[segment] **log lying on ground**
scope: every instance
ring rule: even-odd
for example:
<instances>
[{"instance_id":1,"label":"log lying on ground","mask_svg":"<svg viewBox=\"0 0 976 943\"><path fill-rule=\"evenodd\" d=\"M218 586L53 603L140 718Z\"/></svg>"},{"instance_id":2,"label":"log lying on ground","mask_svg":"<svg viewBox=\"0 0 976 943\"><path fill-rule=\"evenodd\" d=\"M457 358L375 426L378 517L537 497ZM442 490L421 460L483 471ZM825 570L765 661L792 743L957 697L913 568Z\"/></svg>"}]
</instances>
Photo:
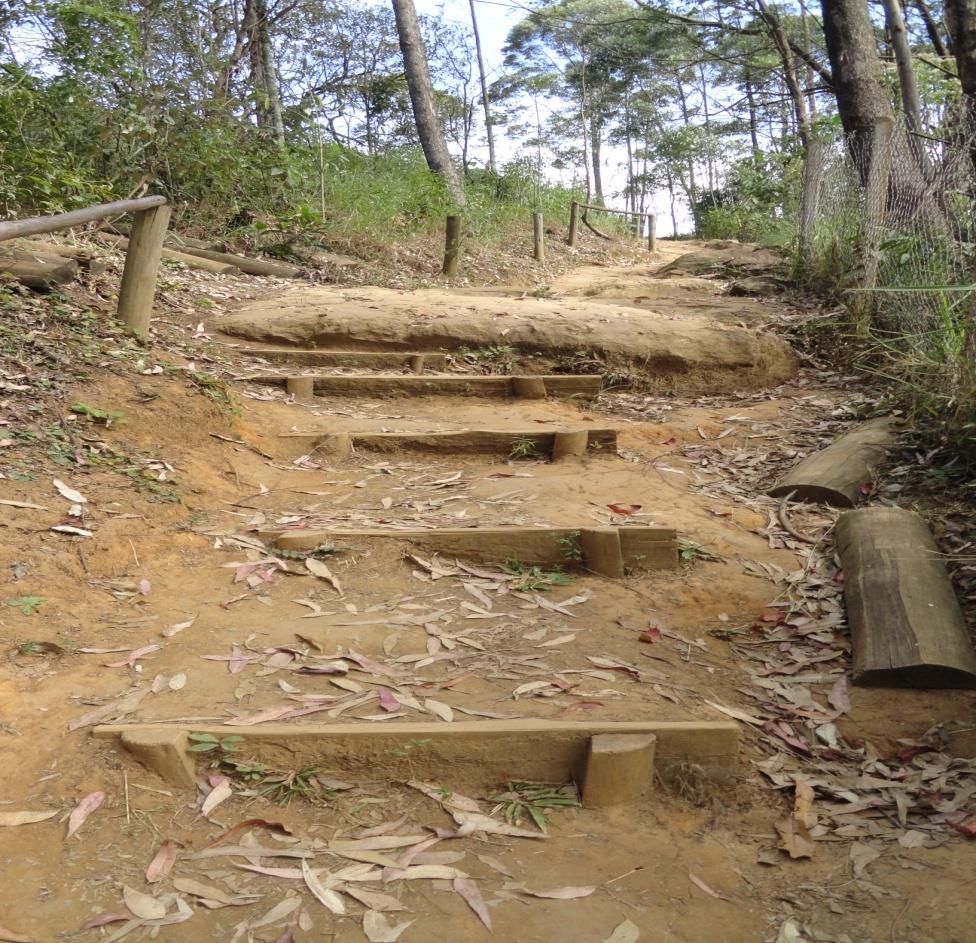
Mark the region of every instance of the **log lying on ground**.
<instances>
[{"instance_id":1,"label":"log lying on ground","mask_svg":"<svg viewBox=\"0 0 976 943\"><path fill-rule=\"evenodd\" d=\"M294 278L299 276L302 270L297 266L286 263L255 259L234 254L220 252L187 246L184 250L187 254L234 266L246 273L254 275L287 278Z\"/></svg>"},{"instance_id":2,"label":"log lying on ground","mask_svg":"<svg viewBox=\"0 0 976 943\"><path fill-rule=\"evenodd\" d=\"M856 684L887 687L976 688L976 656L956 597L926 522L915 513L897 508L872 507L844 513L836 525L836 541L844 573L845 598L853 642L853 680Z\"/></svg>"},{"instance_id":3,"label":"log lying on ground","mask_svg":"<svg viewBox=\"0 0 976 943\"><path fill-rule=\"evenodd\" d=\"M826 504L837 507L853 507L862 493L862 488L873 480L875 468L883 461L887 450L895 441L897 434L895 417L884 417L866 422L835 440L830 446L805 458L785 475L768 493L773 497L784 497L792 493L794 500Z\"/></svg>"},{"instance_id":4,"label":"log lying on ground","mask_svg":"<svg viewBox=\"0 0 976 943\"><path fill-rule=\"evenodd\" d=\"M60 285L68 284L76 278L78 273L78 264L70 259L47 257L46 261L35 254L12 249L0 249L0 274L11 277L25 286L35 290L46 291Z\"/></svg>"},{"instance_id":5,"label":"log lying on ground","mask_svg":"<svg viewBox=\"0 0 976 943\"><path fill-rule=\"evenodd\" d=\"M233 275L241 275L241 270L236 266L211 260L188 254L164 247L161 251L162 258L180 262L192 269L207 271L218 274ZM128 239L123 236L103 234L101 238L124 251L128 251Z\"/></svg>"},{"instance_id":6,"label":"log lying on ground","mask_svg":"<svg viewBox=\"0 0 976 943\"><path fill-rule=\"evenodd\" d=\"M97 255L90 246L65 245L35 240L23 240L16 243L16 248L32 254L37 252L44 261L60 262L66 258L75 261L80 268L94 275L104 274L108 269L108 264L105 259Z\"/></svg>"}]
</instances>

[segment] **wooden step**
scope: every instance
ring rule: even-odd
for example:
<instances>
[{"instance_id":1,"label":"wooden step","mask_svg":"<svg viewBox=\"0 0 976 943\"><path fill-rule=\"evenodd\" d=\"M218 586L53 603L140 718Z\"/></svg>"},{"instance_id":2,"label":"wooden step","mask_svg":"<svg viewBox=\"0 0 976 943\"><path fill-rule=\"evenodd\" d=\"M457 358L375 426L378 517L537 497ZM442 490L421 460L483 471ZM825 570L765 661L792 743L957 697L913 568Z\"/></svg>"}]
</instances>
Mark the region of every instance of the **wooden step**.
<instances>
[{"instance_id":1,"label":"wooden step","mask_svg":"<svg viewBox=\"0 0 976 943\"><path fill-rule=\"evenodd\" d=\"M312 379L315 394L372 396L391 395L428 395L435 394L465 396L518 396L526 398L554 397L592 399L599 393L603 379L597 375L553 375L530 377L519 377L491 375L413 375L375 374L371 375L289 375L256 375L240 378L254 383L283 386L290 379Z\"/></svg>"},{"instance_id":2,"label":"wooden step","mask_svg":"<svg viewBox=\"0 0 976 943\"><path fill-rule=\"evenodd\" d=\"M372 351L300 349L262 348L237 348L236 352L249 357L260 358L276 363L289 363L298 365L382 369L409 367L417 374L427 370L444 370L447 363L447 354L394 351Z\"/></svg>"},{"instance_id":3,"label":"wooden step","mask_svg":"<svg viewBox=\"0 0 976 943\"><path fill-rule=\"evenodd\" d=\"M596 455L615 455L617 448L617 430L608 428L582 430L554 430L550 431L528 430L514 431L492 430L469 430L422 432L379 432L338 434L304 433L283 434L282 438L301 439L308 443L304 446L310 452L320 451L336 454L346 454L354 450L377 452L413 451L460 455L473 454L496 454L523 458L552 457L555 443L559 436L567 436L579 432L586 435L585 454Z\"/></svg>"},{"instance_id":4,"label":"wooden step","mask_svg":"<svg viewBox=\"0 0 976 943\"><path fill-rule=\"evenodd\" d=\"M678 562L676 531L668 528L644 526L568 528L563 527L501 526L491 527L413 529L270 529L261 533L261 539L282 550L305 551L328 545L342 547L353 546L364 541L380 539L402 541L420 548L480 562L500 563L515 560L527 565L556 566L582 566L600 575L621 576L624 568L658 569L675 568ZM606 541L596 539L609 537L616 550L607 551Z\"/></svg>"},{"instance_id":5,"label":"wooden step","mask_svg":"<svg viewBox=\"0 0 976 943\"><path fill-rule=\"evenodd\" d=\"M361 774L371 779L429 779L461 791L489 789L509 780L584 784L592 738L609 735L649 735L655 737L655 769L664 785L681 781L692 767L710 784L730 783L736 771L739 740L739 725L728 721L699 721L577 722L541 719L518 719L450 722L328 723L269 723L256 727L214 724L138 723L96 726L92 734L97 738L128 738L141 748L134 752L141 762L163 775L187 761L185 753L189 733L244 737L247 756L272 764L321 766L344 775ZM403 756L409 743L424 745L410 752L409 765Z\"/></svg>"}]
</instances>

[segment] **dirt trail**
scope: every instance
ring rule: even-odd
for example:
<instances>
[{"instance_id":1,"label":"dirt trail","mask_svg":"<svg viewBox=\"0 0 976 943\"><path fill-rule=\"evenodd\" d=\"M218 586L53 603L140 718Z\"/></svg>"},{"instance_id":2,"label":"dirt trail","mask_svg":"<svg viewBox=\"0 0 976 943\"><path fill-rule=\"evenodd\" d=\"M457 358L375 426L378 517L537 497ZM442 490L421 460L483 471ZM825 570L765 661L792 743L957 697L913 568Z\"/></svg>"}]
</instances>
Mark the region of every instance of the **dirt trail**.
<instances>
[{"instance_id":1,"label":"dirt trail","mask_svg":"<svg viewBox=\"0 0 976 943\"><path fill-rule=\"evenodd\" d=\"M344 853L331 843L406 817L383 834L426 837L453 824L437 802L404 784L423 770L422 744L404 744L403 775L395 783L322 770L326 795L282 805L237 776L234 795L201 818L198 801L220 780L202 781L198 797L170 788L110 742L90 739L91 719L209 723L309 706L324 709L285 723L432 721L447 707L461 720L489 717L618 720L742 720L742 757L734 786L715 791L694 778L633 807L604 811L557 808L543 840L477 833L442 839L413 862L469 874L490 912L491 935L442 869L426 879L344 884L400 900L404 942L494 939L526 943L644 941L960 941L969 939L976 912L969 889L971 847L932 816L967 804L972 770L961 758L974 755L972 692L847 691L842 682L848 659L838 581L822 542L832 517L816 509L792 511L795 528L822 541L814 546L788 534L762 489L778 472L854 417L862 396L856 383L812 371L768 373L765 389L741 394L726 372L721 393L690 398L695 382L664 395L610 392L593 404L456 397L289 400L282 389L235 383L235 416L150 369L135 385L118 377L74 390L77 401L121 407L129 421L79 430L80 442L165 460L151 488L135 491L102 465L72 470L65 482L87 498L75 522L94 536L74 539L45 529L70 506L46 480L11 480L2 497L48 509L6 507L5 562L14 568L4 598L45 598L33 612L5 606L0 625L13 653L0 670L2 812L20 810L69 811L86 795L103 790L107 799L70 840L59 817L0 829L0 925L46 943L105 913L125 915L123 886L157 896L176 925L158 930L160 940L294 940L363 941L362 906L344 895L344 916L317 902L301 879L298 860L259 851L312 849L315 869L334 872L399 857L403 847ZM607 580L580 572L471 575L444 557L430 570L399 541L356 542L323 559L342 589L256 542L258 532L277 527L453 527L498 524L655 524L676 528L682 541L681 567ZM618 428L619 452L556 465L537 457L359 453L347 458L324 454L295 433L585 426ZM553 292L643 316L643 294L673 317L761 325L789 317L779 305L727 297L713 278L650 279L648 265L621 270L589 266L558 279ZM813 858L795 860L779 849L798 781L815 785ZM291 835L254 828L225 842L251 844L250 855L193 858L226 829L251 818L284 823ZM255 364L228 356L227 317L206 322L220 346L200 342L200 361L221 360L226 376L244 376ZM521 356L476 348L453 358L454 372L524 368ZM170 876L148 886L143 872L165 840L180 844ZM154 925L120 921L78 939L145 939ZM235 903L209 909L173 880L203 880ZM943 722L947 758L909 744ZM523 892L569 887L595 888L577 899L539 899ZM292 870L278 877L241 870L249 863ZM338 658L348 661L345 675L311 673ZM477 798L488 813L502 785ZM430 784L448 796L449 769ZM686 250L664 243L665 261Z\"/></svg>"}]
</instances>

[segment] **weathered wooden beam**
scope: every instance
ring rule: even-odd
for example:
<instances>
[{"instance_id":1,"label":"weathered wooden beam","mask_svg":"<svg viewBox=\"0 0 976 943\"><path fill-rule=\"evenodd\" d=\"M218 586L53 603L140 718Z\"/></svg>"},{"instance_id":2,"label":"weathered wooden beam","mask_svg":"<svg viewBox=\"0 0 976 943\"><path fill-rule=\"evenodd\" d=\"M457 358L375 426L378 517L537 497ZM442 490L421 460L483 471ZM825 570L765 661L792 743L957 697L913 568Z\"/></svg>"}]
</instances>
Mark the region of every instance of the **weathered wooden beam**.
<instances>
[{"instance_id":1,"label":"weathered wooden beam","mask_svg":"<svg viewBox=\"0 0 976 943\"><path fill-rule=\"evenodd\" d=\"M345 367L354 368L394 368L404 366L413 366L415 357L423 358L421 369L443 370L447 363L447 356L443 353L401 351L373 351L264 348L248 348L236 348L236 352L248 357L259 358L276 363L290 363L298 365Z\"/></svg>"},{"instance_id":2,"label":"weathered wooden beam","mask_svg":"<svg viewBox=\"0 0 976 943\"><path fill-rule=\"evenodd\" d=\"M282 550L311 550L324 545L343 546L376 539L403 541L411 545L476 561L498 563L515 559L527 565L560 566L582 565L600 574L609 575L604 559L605 548L601 543L600 550L590 550L597 545L584 537L591 528L507 526L503 527L408 529L270 529L261 533L261 538ZM676 533L672 528L628 526L618 528L621 564L626 568L658 569L675 567L678 563Z\"/></svg>"},{"instance_id":3,"label":"weathered wooden beam","mask_svg":"<svg viewBox=\"0 0 976 943\"><path fill-rule=\"evenodd\" d=\"M74 260L63 258L56 261L49 257L42 258L38 254L16 250L0 249L0 275L9 276L27 287L39 291L46 291L60 285L68 284L76 278L78 273L78 265Z\"/></svg>"},{"instance_id":4,"label":"weathered wooden beam","mask_svg":"<svg viewBox=\"0 0 976 943\"><path fill-rule=\"evenodd\" d=\"M712 784L730 783L738 766L739 728L734 722L691 721L687 722L572 722L535 719L425 723L391 721L384 725L363 723L315 724L265 724L258 727L204 724L125 724L96 726L92 734L97 738L113 738L128 734L170 731L244 737L246 753L269 765L289 769L310 765L375 780L437 777L436 781L457 789L484 789L507 781L584 782L592 738L609 735L654 736L656 773L665 785L681 777L690 766Z\"/></svg>"},{"instance_id":5,"label":"weathered wooden beam","mask_svg":"<svg viewBox=\"0 0 976 943\"><path fill-rule=\"evenodd\" d=\"M942 561L925 521L918 514L897 508L873 507L843 513L836 524L835 538L844 574L844 594L853 641L853 680L856 684L889 687L951 688L976 688L976 659L965 620Z\"/></svg>"},{"instance_id":6,"label":"weathered wooden beam","mask_svg":"<svg viewBox=\"0 0 976 943\"><path fill-rule=\"evenodd\" d=\"M288 263L251 258L241 255L198 248L187 245L181 251L189 255L207 259L227 265L234 266L241 271L253 275L269 277L294 278L299 276L303 270L299 267Z\"/></svg>"},{"instance_id":7,"label":"weathered wooden beam","mask_svg":"<svg viewBox=\"0 0 976 943\"><path fill-rule=\"evenodd\" d=\"M144 337L148 335L154 300L162 247L170 216L170 207L166 205L157 205L137 213L134 219L118 297L117 316L136 337Z\"/></svg>"},{"instance_id":8,"label":"weathered wooden beam","mask_svg":"<svg viewBox=\"0 0 976 943\"><path fill-rule=\"evenodd\" d=\"M240 275L242 270L233 265L189 254L168 248L164 245L160 252L162 258L181 263L192 269L211 272L215 274ZM107 242L124 251L128 249L129 241L127 237L105 233L98 235L100 239Z\"/></svg>"},{"instance_id":9,"label":"weathered wooden beam","mask_svg":"<svg viewBox=\"0 0 976 943\"><path fill-rule=\"evenodd\" d=\"M397 375L383 374L361 375L320 374L313 377L315 393L331 395L362 395L369 396L403 394L422 395L439 394L465 396L517 396L514 380L523 378L499 375ZM592 398L599 393L603 379L596 375L548 375L529 378L543 383L547 395L558 397ZM252 382L270 385L286 385L286 375L265 375L241 377Z\"/></svg>"},{"instance_id":10,"label":"weathered wooden beam","mask_svg":"<svg viewBox=\"0 0 976 943\"><path fill-rule=\"evenodd\" d=\"M531 449L525 457L539 456L564 457L555 453L559 436L580 436L583 441L582 453L578 450L566 454L614 455L617 447L617 430L600 428L567 432L541 432L537 430L468 430L437 432L384 432L327 434L315 433L284 434L281 438L300 438L308 442L309 451L341 452L349 447L365 451L385 452L414 451L464 455L475 454L497 454L510 455L518 445ZM342 438L341 448L336 447L336 438Z\"/></svg>"},{"instance_id":11,"label":"weathered wooden beam","mask_svg":"<svg viewBox=\"0 0 976 943\"><path fill-rule=\"evenodd\" d=\"M16 238L55 232L117 215L140 212L162 206L167 202L165 196L152 196L138 199L118 201L89 207L65 213L4 222L0 222L0 241Z\"/></svg>"},{"instance_id":12,"label":"weathered wooden beam","mask_svg":"<svg viewBox=\"0 0 976 943\"><path fill-rule=\"evenodd\" d=\"M866 422L835 440L830 446L805 458L785 475L769 492L771 496L782 497L792 494L795 500L841 507L853 507L862 495L862 489L873 481L875 470L883 461L888 449L897 439L896 420L892 417L883 417Z\"/></svg>"}]
</instances>

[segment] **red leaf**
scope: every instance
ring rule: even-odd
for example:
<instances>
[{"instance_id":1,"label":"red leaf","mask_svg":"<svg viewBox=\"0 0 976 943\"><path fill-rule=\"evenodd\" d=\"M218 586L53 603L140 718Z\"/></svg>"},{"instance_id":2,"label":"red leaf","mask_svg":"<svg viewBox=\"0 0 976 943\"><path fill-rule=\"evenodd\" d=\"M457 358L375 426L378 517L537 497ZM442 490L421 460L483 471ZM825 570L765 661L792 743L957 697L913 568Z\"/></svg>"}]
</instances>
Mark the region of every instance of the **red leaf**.
<instances>
[{"instance_id":1,"label":"red leaf","mask_svg":"<svg viewBox=\"0 0 976 943\"><path fill-rule=\"evenodd\" d=\"M642 505L638 504L608 504L607 507L616 514L624 516L628 516L633 514L642 509Z\"/></svg>"},{"instance_id":2,"label":"red leaf","mask_svg":"<svg viewBox=\"0 0 976 943\"><path fill-rule=\"evenodd\" d=\"M639 635L639 642L649 643L653 644L661 640L662 634L658 628L654 627L650 627Z\"/></svg>"}]
</instances>

